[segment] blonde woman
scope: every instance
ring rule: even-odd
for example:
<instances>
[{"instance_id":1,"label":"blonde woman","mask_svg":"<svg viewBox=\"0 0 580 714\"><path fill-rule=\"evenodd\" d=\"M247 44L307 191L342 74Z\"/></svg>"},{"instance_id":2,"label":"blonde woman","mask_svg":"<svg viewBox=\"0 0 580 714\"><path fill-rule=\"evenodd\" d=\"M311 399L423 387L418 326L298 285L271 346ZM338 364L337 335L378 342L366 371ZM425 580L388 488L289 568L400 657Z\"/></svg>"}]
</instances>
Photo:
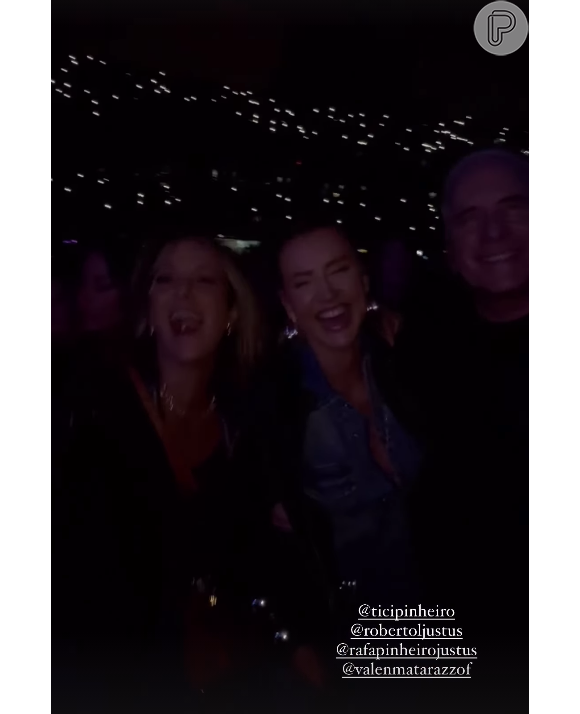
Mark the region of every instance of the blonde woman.
<instances>
[{"instance_id":1,"label":"blonde woman","mask_svg":"<svg viewBox=\"0 0 580 714\"><path fill-rule=\"evenodd\" d=\"M137 337L132 361L121 374L108 374L90 386L71 415L72 443L64 469L58 563L64 564L56 577L62 614L59 625L64 642L82 650L77 660L87 664L86 672L99 672L99 681L116 682L132 703L153 707L154 711L175 711L166 696L180 691L205 692L228 671L264 657L260 644L275 639L276 619L255 617L251 607L269 609L263 582L272 570L263 561L271 509L253 452L243 434L249 420L241 414L248 399L248 385L260 351L260 320L252 294L230 253L206 237L179 235L146 249L135 276L134 291ZM278 627L278 640L285 640L282 626ZM122 701L114 694L108 705ZM256 621L269 622L257 629Z\"/></svg>"}]
</instances>

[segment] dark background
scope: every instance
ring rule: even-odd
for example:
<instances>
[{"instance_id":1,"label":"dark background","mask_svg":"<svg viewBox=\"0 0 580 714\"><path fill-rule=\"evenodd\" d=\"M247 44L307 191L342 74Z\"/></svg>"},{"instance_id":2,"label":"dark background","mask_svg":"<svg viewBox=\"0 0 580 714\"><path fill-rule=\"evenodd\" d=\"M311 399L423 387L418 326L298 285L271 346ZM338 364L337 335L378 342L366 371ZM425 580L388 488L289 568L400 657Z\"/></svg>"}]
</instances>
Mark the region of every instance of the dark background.
<instances>
[{"instance_id":1,"label":"dark background","mask_svg":"<svg viewBox=\"0 0 580 714\"><path fill-rule=\"evenodd\" d=\"M497 57L484 52L474 40L472 29L476 13L486 4L481 0L387 0L383 3L351 0L317 0L313 3L213 1L191 3L191 10L176 2L88 3L80 7L60 1L54 7L53 46L96 52L152 69L162 66L174 74L316 99L386 100L401 110L426 116L464 110L489 117L528 122L528 44L508 57ZM527 2L518 5L528 15Z\"/></svg>"},{"instance_id":2,"label":"dark background","mask_svg":"<svg viewBox=\"0 0 580 714\"><path fill-rule=\"evenodd\" d=\"M107 67L81 65L82 86L97 87L102 94L126 90L121 79L155 76L163 69L174 94L171 101L126 101L95 120L85 97L53 101L53 234L59 242L63 236L130 231L141 223L162 223L168 218L160 198L153 209L151 182L166 181L180 188L181 212L193 204L211 206L220 214L215 227L224 234L262 239L273 233L284 216L264 207L273 200L266 187L280 175L291 178L293 206L301 194L320 199L343 183L352 205L360 205L353 187L368 186L363 199L385 218L380 226L354 215L344 215L360 232L407 233L411 221L418 229L411 237L416 248L435 245L435 236L428 232L431 215L426 213L429 193L438 192L447 168L466 151L492 145L502 127L510 126L511 149L527 150L528 106L528 43L509 57L497 57L485 52L476 42L472 29L475 16L485 3L470 0L370 2L319 0L314 4L217 1L187 4L173 2L77 3L59 1L53 8L53 78L69 54L106 59ZM391 116L389 139L403 138L406 125L433 137L432 126L468 115L474 116L469 135L475 146L454 146L435 155L402 156L388 140L358 152L346 151L339 134L325 128L318 141L301 142L254 131L253 125L241 126L209 103L223 85L275 99L310 117L313 106L335 106L338 112L363 111L378 118L383 111ZM71 183L78 171L91 177L91 189L62 195L62 187ZM195 92L204 97L209 108L186 112L182 96ZM107 175L107 199L115 210L103 211L103 191L95 185L97 175ZM147 219L135 204L135 192L147 188ZM217 188L210 175L215 166L228 183ZM249 214L250 205L260 205L260 224ZM231 194L230 179L243 185L244 192ZM400 195L410 198L403 212ZM518 3L527 15L528 3Z\"/></svg>"}]
</instances>

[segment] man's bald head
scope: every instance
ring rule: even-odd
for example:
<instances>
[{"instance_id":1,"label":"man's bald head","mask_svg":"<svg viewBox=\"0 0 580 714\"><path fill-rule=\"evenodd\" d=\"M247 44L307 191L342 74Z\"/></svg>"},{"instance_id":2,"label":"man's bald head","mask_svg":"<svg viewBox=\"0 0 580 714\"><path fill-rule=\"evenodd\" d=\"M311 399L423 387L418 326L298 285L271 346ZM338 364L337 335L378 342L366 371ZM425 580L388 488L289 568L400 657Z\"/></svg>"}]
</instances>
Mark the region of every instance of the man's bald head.
<instances>
[{"instance_id":1,"label":"man's bald head","mask_svg":"<svg viewBox=\"0 0 580 714\"><path fill-rule=\"evenodd\" d=\"M512 152L500 149L490 149L474 152L462 158L451 170L446 179L443 194L443 209L444 213L453 201L455 190L471 175L494 169L498 171L511 174L525 192L529 193L529 164L527 160Z\"/></svg>"},{"instance_id":2,"label":"man's bald head","mask_svg":"<svg viewBox=\"0 0 580 714\"><path fill-rule=\"evenodd\" d=\"M502 150L488 150L474 153L461 160L450 172L445 185L443 201L443 211L451 265L474 290L497 294L518 290L528 283L529 179L528 162L518 155Z\"/></svg>"}]
</instances>

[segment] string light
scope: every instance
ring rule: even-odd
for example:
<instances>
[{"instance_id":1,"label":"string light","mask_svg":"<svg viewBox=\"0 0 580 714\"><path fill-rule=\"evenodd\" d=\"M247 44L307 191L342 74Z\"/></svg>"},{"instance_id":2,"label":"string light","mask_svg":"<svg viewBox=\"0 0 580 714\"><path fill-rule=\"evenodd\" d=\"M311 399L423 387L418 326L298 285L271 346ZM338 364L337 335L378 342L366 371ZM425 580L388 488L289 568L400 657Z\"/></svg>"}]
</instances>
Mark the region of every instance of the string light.
<instances>
[{"instance_id":1,"label":"string light","mask_svg":"<svg viewBox=\"0 0 580 714\"><path fill-rule=\"evenodd\" d=\"M470 136L474 120L471 114L462 119L454 119L448 124L454 128L449 130L444 122L399 128L390 123L388 131L385 123L392 115L361 112L340 115L336 106L329 106L328 113L318 107L300 112L300 124L296 119L297 113L291 108L279 108L282 103L271 97L263 98L257 97L250 91L234 91L231 87L223 86L226 94L215 92L215 97L186 95L181 100L182 111L192 112L194 108L184 104L198 103L199 112L217 102L216 96L221 98L219 108L211 109L236 117L248 116L248 106L263 107L261 114L254 114L250 120L253 124L262 126L256 132L268 130L271 134L276 134L279 128L292 129L293 133L284 133L285 140L301 137L307 141L314 137L321 137L328 141L349 141L352 134L354 142L341 145L343 152L355 154L359 157L363 155L359 147L369 147L369 141L377 139L376 128L383 130L380 135L381 143L402 148L410 156L406 160L410 165L414 161L417 167L432 165L440 151L450 150L452 141L457 144L459 150L477 145L474 138ZM165 97L172 95L172 83L165 72L159 72L158 76L164 78L166 84L160 84L158 80L135 73L135 79L124 79L124 75L131 78L131 73L120 74L120 79L126 83L127 92L123 92L117 77L114 94L100 91L102 87L92 86L85 76L81 85L83 65L88 67L87 62L94 62L102 66L108 66L105 60L88 55L79 58L74 55L68 55L68 67L57 65L55 70L68 76L60 79L51 79L51 87L58 102L67 101L68 111L84 111L81 107L90 108L88 114L96 117L117 111L108 97L121 104L133 100L136 88L141 98ZM421 222L409 228L411 232L436 232L438 227L432 223L440 220L437 208L432 202L421 207L421 202L413 200L413 209ZM72 180L81 180L91 173L88 167L80 167L83 171L73 171L60 185L60 191L77 196L95 186L92 180L73 185ZM375 204L370 195L368 201L346 201L339 193L333 193L337 205L344 207L349 203L351 210L370 209L366 216L378 222L383 222L382 216L374 214L383 202L379 201ZM509 144L525 156L529 156L529 147L517 146L517 132L503 126L500 131L496 125L495 134L488 137L487 142L494 141L502 145ZM234 176L237 185L230 186L232 192L240 194L239 181L244 182L244 197L250 200L254 191L247 178ZM354 122L351 134L341 133L336 128L336 123L347 124L345 117L358 123L360 128L368 131L362 137ZM142 207L156 198L147 191L147 200L145 193L133 193L133 202ZM182 202L181 198L172 195L162 201L163 206L171 207ZM248 202L247 207L255 216L254 221L262 220L259 209ZM78 102L70 103L73 96L88 96L91 100L82 105ZM107 69L103 86L114 78L113 67ZM291 204L293 199L283 194L276 194L277 198L285 203ZM109 184L109 178L102 176L96 180L101 187ZM220 171L213 170L211 178L220 183ZM285 113L286 122L269 118ZM122 178L114 182L115 189L122 190ZM110 212L113 208L112 203L99 204ZM279 216L289 220L294 218L280 211ZM276 182L283 183L292 181L278 177ZM170 190L169 184L161 184L165 192ZM433 200L437 198L437 194L431 192L428 197ZM333 202L328 198L322 198L327 206ZM263 182L267 187L273 183L266 178ZM408 198L401 198L399 203L408 204ZM58 189L58 181L51 179L51 183ZM341 191L353 189L341 186ZM301 166L303 161L296 161L296 165ZM273 145L280 140L272 138ZM110 130L111 124L102 125ZM336 223L344 223L341 217ZM364 192L368 187L360 187ZM93 92L98 98L93 98Z\"/></svg>"}]
</instances>

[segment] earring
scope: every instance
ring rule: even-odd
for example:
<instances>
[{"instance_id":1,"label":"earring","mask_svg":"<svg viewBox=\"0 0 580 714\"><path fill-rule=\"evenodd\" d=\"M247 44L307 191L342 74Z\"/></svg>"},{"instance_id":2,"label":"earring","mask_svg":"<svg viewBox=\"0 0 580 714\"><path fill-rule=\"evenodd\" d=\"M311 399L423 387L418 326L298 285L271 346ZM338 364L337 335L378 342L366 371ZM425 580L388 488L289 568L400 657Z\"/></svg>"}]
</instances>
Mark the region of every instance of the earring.
<instances>
[{"instance_id":1,"label":"earring","mask_svg":"<svg viewBox=\"0 0 580 714\"><path fill-rule=\"evenodd\" d=\"M376 301L371 301L367 306L367 312L371 311L375 311L378 309L378 305Z\"/></svg>"},{"instance_id":2,"label":"earring","mask_svg":"<svg viewBox=\"0 0 580 714\"><path fill-rule=\"evenodd\" d=\"M231 322L228 322L226 330L226 333L228 337L231 335L232 327Z\"/></svg>"},{"instance_id":3,"label":"earring","mask_svg":"<svg viewBox=\"0 0 580 714\"><path fill-rule=\"evenodd\" d=\"M295 326L295 324L290 325L292 326L286 326L285 330L284 331L284 337L289 340L292 339L297 336L298 332Z\"/></svg>"},{"instance_id":4,"label":"earring","mask_svg":"<svg viewBox=\"0 0 580 714\"><path fill-rule=\"evenodd\" d=\"M150 335L150 337L153 337L154 333L155 329L154 331L154 326L150 326L150 331L149 329Z\"/></svg>"}]
</instances>

